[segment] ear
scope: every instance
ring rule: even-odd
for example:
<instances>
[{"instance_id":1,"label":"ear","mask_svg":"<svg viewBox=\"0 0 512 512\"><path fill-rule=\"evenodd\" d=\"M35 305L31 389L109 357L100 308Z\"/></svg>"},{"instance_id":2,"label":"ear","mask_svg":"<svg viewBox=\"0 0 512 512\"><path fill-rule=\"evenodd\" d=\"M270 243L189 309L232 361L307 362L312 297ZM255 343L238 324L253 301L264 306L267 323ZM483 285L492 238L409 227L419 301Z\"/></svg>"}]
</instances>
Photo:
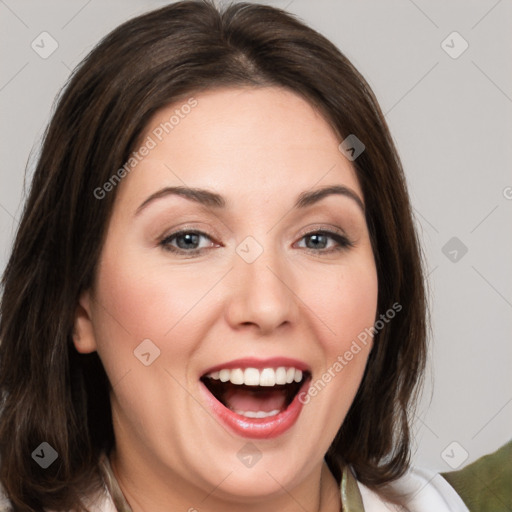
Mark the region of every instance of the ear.
<instances>
[{"instance_id":1,"label":"ear","mask_svg":"<svg viewBox=\"0 0 512 512\"><path fill-rule=\"evenodd\" d=\"M83 292L79 299L75 314L73 334L73 342L76 349L79 353L90 353L96 351L97 347L91 316L91 300L90 291L88 290Z\"/></svg>"}]
</instances>

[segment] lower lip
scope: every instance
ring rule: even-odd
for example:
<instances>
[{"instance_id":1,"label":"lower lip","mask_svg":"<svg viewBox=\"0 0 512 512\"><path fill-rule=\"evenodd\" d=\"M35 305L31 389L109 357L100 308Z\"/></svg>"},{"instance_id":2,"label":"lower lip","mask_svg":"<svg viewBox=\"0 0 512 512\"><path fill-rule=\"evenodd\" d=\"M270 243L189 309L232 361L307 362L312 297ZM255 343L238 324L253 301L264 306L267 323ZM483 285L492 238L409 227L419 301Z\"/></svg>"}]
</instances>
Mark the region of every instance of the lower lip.
<instances>
[{"instance_id":1,"label":"lower lip","mask_svg":"<svg viewBox=\"0 0 512 512\"><path fill-rule=\"evenodd\" d=\"M299 399L300 394L309 384L309 378L303 385L290 404L285 410L274 416L266 418L247 418L237 414L226 407L213 396L205 385L201 382L202 389L205 394L207 402L217 417L234 432L242 437L256 439L269 439L276 438L290 429L296 422L302 410L303 405Z\"/></svg>"}]
</instances>

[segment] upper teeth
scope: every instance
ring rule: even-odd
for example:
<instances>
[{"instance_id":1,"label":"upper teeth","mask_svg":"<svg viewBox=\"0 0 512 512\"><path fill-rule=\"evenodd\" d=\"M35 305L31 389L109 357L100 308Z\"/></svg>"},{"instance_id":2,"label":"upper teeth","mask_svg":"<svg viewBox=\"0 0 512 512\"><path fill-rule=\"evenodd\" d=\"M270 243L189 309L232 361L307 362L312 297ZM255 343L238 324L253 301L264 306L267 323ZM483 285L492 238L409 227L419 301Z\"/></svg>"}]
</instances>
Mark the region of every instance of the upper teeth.
<instances>
[{"instance_id":1,"label":"upper teeth","mask_svg":"<svg viewBox=\"0 0 512 512\"><path fill-rule=\"evenodd\" d=\"M263 386L270 386L288 384L301 381L304 373L300 370L292 367L279 367L277 368L266 368L259 370L255 368L248 368L224 369L209 373L207 377L224 382L230 381L231 383L236 385Z\"/></svg>"}]
</instances>

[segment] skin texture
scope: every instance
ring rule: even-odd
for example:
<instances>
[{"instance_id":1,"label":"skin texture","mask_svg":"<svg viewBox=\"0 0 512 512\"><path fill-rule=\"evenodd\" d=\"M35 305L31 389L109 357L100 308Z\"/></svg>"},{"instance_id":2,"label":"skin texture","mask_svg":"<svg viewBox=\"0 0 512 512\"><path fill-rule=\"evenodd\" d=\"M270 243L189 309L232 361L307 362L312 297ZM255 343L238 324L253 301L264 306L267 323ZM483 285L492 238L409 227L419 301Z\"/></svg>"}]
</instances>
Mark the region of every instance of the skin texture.
<instances>
[{"instance_id":1,"label":"skin texture","mask_svg":"<svg viewBox=\"0 0 512 512\"><path fill-rule=\"evenodd\" d=\"M240 358L292 357L310 365L314 382L344 354L358 334L374 324L377 305L377 273L364 214L357 202L344 195L331 195L306 209L293 208L299 193L337 184L351 189L365 203L353 166L338 149L340 139L308 102L288 90L272 87L221 89L194 95L197 104L120 183L93 289L83 292L77 309L74 342L79 353L98 351L113 388L111 395L116 446L110 461L134 512L167 510L250 511L339 510L339 489L322 459L343 421L357 391L371 347L371 341L304 407L295 425L277 438L251 441L261 451L262 459L248 469L236 455L249 440L227 429L211 411L200 388L199 378L212 366ZM226 208L206 207L172 194L150 202L136 214L138 207L154 192L169 186L203 187L224 196ZM133 354L143 339L150 339L160 349L160 356L146 367ZM253 263L247 263L235 250L250 235L264 251ZM185 228L206 233L190 250L183 239L168 240L171 233ZM156 113L143 135L142 141L181 106L177 103ZM341 232L353 245L343 248L330 236L315 243L309 234L322 230ZM165 238L172 247L182 247L182 255L171 253L160 244ZM196 246L203 252L189 256Z\"/></svg>"}]
</instances>

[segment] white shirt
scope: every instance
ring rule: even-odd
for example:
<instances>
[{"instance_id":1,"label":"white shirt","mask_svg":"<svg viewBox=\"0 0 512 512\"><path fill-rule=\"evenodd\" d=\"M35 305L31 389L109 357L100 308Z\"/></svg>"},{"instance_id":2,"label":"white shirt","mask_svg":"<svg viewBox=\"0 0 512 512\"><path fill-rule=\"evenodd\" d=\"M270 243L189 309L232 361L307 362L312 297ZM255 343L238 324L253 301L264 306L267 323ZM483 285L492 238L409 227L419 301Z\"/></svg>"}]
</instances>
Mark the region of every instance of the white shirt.
<instances>
[{"instance_id":1,"label":"white shirt","mask_svg":"<svg viewBox=\"0 0 512 512\"><path fill-rule=\"evenodd\" d=\"M460 497L453 488L439 473L422 468L414 468L390 485L395 489L410 495L406 510L410 512L470 512ZM357 481L363 502L365 512L391 512L404 511L400 507L383 501L380 496L359 482Z\"/></svg>"}]
</instances>

